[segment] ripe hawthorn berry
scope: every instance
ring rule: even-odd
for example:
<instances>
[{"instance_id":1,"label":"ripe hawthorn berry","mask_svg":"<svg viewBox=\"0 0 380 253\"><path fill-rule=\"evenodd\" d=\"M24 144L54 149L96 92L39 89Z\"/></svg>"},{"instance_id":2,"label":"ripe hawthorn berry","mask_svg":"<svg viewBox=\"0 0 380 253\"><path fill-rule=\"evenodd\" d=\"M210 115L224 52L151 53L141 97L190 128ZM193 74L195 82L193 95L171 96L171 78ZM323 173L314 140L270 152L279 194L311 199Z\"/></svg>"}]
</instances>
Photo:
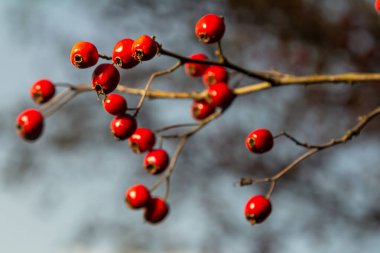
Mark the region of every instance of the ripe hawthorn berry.
<instances>
[{"instance_id":1,"label":"ripe hawthorn berry","mask_svg":"<svg viewBox=\"0 0 380 253\"><path fill-rule=\"evenodd\" d=\"M223 17L213 14L208 14L199 19L195 26L195 33L201 42L208 44L214 43L218 41L220 41L224 34L225 30L225 26Z\"/></svg>"},{"instance_id":2,"label":"ripe hawthorn berry","mask_svg":"<svg viewBox=\"0 0 380 253\"><path fill-rule=\"evenodd\" d=\"M36 140L42 133L44 125L44 120L43 116L40 111L36 109L31 108L25 110L19 114L16 120L16 126L18 135L26 140Z\"/></svg>"},{"instance_id":3,"label":"ripe hawthorn berry","mask_svg":"<svg viewBox=\"0 0 380 253\"><path fill-rule=\"evenodd\" d=\"M115 46L113 51L112 58L113 62L118 66L125 69L129 69L134 67L135 66L139 63L139 61L133 58L131 48L134 41L132 39L126 38L117 42Z\"/></svg>"},{"instance_id":4,"label":"ripe hawthorn berry","mask_svg":"<svg viewBox=\"0 0 380 253\"><path fill-rule=\"evenodd\" d=\"M380 12L380 0L376 0L375 3L375 10L378 12Z\"/></svg>"},{"instance_id":5,"label":"ripe hawthorn berry","mask_svg":"<svg viewBox=\"0 0 380 253\"><path fill-rule=\"evenodd\" d=\"M137 127L137 123L134 117L133 117L128 114L123 114L125 115L121 115L117 116L111 121L110 126L111 131L115 138L115 139L120 140L124 140L130 137L135 131Z\"/></svg>"},{"instance_id":6,"label":"ripe hawthorn berry","mask_svg":"<svg viewBox=\"0 0 380 253\"><path fill-rule=\"evenodd\" d=\"M161 222L167 215L169 211L169 207L167 203L162 199L158 197L156 197L151 199L146 207L144 212L144 216L145 220L153 224Z\"/></svg>"},{"instance_id":7,"label":"ripe hawthorn berry","mask_svg":"<svg viewBox=\"0 0 380 253\"><path fill-rule=\"evenodd\" d=\"M137 153L142 153L144 152L152 149L154 145L156 140L155 138L155 134L150 129L146 128L137 128L133 135L129 138L129 145L134 152Z\"/></svg>"},{"instance_id":8,"label":"ripe hawthorn berry","mask_svg":"<svg viewBox=\"0 0 380 253\"><path fill-rule=\"evenodd\" d=\"M270 150L273 146L273 137L270 131L266 129L256 129L249 134L246 139L246 146L248 150L254 153L264 153Z\"/></svg>"},{"instance_id":9,"label":"ripe hawthorn berry","mask_svg":"<svg viewBox=\"0 0 380 253\"><path fill-rule=\"evenodd\" d=\"M136 209L141 208L147 206L147 205L151 198L150 193L150 192L147 188L147 187L141 184L138 184L131 187L126 191L125 196L125 200L129 207Z\"/></svg>"},{"instance_id":10,"label":"ripe hawthorn berry","mask_svg":"<svg viewBox=\"0 0 380 253\"><path fill-rule=\"evenodd\" d=\"M208 67L208 65L204 64L188 62L189 63L185 63L185 72L189 75L193 77L197 77L202 76ZM199 53L194 54L189 56L190 59L199 60L208 60L208 58L205 54Z\"/></svg>"},{"instance_id":11,"label":"ripe hawthorn berry","mask_svg":"<svg viewBox=\"0 0 380 253\"><path fill-rule=\"evenodd\" d=\"M30 94L35 103L40 104L44 103L48 101L54 96L55 92L55 86L50 80L46 79L41 79L37 81L31 86L30 93Z\"/></svg>"},{"instance_id":12,"label":"ripe hawthorn berry","mask_svg":"<svg viewBox=\"0 0 380 253\"><path fill-rule=\"evenodd\" d=\"M224 67L220 66L211 66L206 69L202 76L203 83L207 86L214 85L214 84L223 82L227 83L229 78L227 70Z\"/></svg>"},{"instance_id":13,"label":"ripe hawthorn berry","mask_svg":"<svg viewBox=\"0 0 380 253\"><path fill-rule=\"evenodd\" d=\"M210 104L215 107L225 107L229 105L231 103L235 96L232 91L228 86L227 84L222 82L223 83L218 83L210 86L208 87L206 101Z\"/></svg>"},{"instance_id":14,"label":"ripe hawthorn berry","mask_svg":"<svg viewBox=\"0 0 380 253\"><path fill-rule=\"evenodd\" d=\"M72 48L70 56L71 63L76 67L79 68L87 68L93 66L98 62L99 56L97 48L92 44L93 43L82 41L78 41Z\"/></svg>"},{"instance_id":15,"label":"ripe hawthorn berry","mask_svg":"<svg viewBox=\"0 0 380 253\"><path fill-rule=\"evenodd\" d=\"M155 149L151 151L145 156L143 163L145 169L151 174L155 175L161 173L168 167L169 163L169 156L165 150L161 149Z\"/></svg>"},{"instance_id":16,"label":"ripe hawthorn berry","mask_svg":"<svg viewBox=\"0 0 380 253\"><path fill-rule=\"evenodd\" d=\"M118 115L122 115L126 112L127 108L127 102L124 97L118 94L108 94L103 101L103 108L109 113L116 116Z\"/></svg>"},{"instance_id":17,"label":"ripe hawthorn berry","mask_svg":"<svg viewBox=\"0 0 380 253\"><path fill-rule=\"evenodd\" d=\"M206 101L205 100L201 100L199 101L194 101L192 105L192 115L195 119L200 120L207 118L209 116L215 112L215 107L210 104Z\"/></svg>"},{"instance_id":18,"label":"ripe hawthorn berry","mask_svg":"<svg viewBox=\"0 0 380 253\"><path fill-rule=\"evenodd\" d=\"M157 54L158 50L158 43L151 37L147 35L142 35L133 42L131 50L132 52L132 56L133 56L135 60L142 61L146 61L151 59Z\"/></svg>"},{"instance_id":19,"label":"ripe hawthorn berry","mask_svg":"<svg viewBox=\"0 0 380 253\"><path fill-rule=\"evenodd\" d=\"M247 202L245 206L244 213L247 220L253 225L257 223L262 223L270 214L272 209L270 200L264 196L260 195L256 195L256 196L251 197Z\"/></svg>"},{"instance_id":20,"label":"ripe hawthorn berry","mask_svg":"<svg viewBox=\"0 0 380 253\"><path fill-rule=\"evenodd\" d=\"M92 87L98 94L102 94L102 95L110 93L115 90L120 80L120 76L119 71L111 64L105 63L97 66L92 75Z\"/></svg>"}]
</instances>

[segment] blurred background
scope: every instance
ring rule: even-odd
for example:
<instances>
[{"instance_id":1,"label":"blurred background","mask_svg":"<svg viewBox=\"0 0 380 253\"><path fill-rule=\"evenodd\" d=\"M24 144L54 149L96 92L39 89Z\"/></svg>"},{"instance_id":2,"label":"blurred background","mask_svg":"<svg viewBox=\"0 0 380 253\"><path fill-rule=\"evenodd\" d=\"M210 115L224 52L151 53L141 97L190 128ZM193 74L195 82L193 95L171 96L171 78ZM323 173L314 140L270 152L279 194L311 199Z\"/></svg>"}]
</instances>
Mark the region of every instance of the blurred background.
<instances>
[{"instance_id":1,"label":"blurred background","mask_svg":"<svg viewBox=\"0 0 380 253\"><path fill-rule=\"evenodd\" d=\"M336 85L306 88L302 86L275 89L240 97L224 115L197 134L188 142L178 162L171 181L170 214L164 222L155 226L143 223L142 212L128 210L123 202L125 188L137 183L152 184L156 179L144 171L141 164L143 157L133 154L126 143L114 141L108 128L111 117L104 112L94 93L86 93L77 97L61 110L47 119L43 137L33 143L26 143L17 137L14 126L17 114L26 108L35 106L29 96L29 86L39 78L48 78L56 82L89 83L93 68L79 71L70 64L69 55L72 46L79 40L94 42L100 52L111 54L114 44L124 37L135 38L142 34L155 35L164 48L186 55L201 51L211 56L215 48L198 43L194 33L194 23L207 12L224 15L227 29L223 40L224 52L230 60L247 68L259 70L276 69L286 73L302 75L319 73L380 72L380 17L373 9L374 0L318 0L256 0L186 1L165 0L115 1L85 0L50 1L2 0L0 4L0 36L2 91L0 119L0 252L83 253L168 252L172 253L225 252L378 252L380 245L380 152L379 118L371 122L359 136L349 143L319 153L280 180L272 197L273 211L267 222L252 227L245 219L242 209L251 195L267 192L267 185L240 187L233 186L242 177L263 177L272 175L305 151L284 139L279 139L270 153L258 156L249 153L244 146L245 137L254 128L269 128L274 134L286 130L304 141L319 144L341 135L356 123L357 117L379 105L380 85ZM157 128L172 124L192 121L190 110L191 100L152 100L145 103L138 120L139 126ZM122 71L122 83L131 87L142 87L152 72L168 67L176 61L162 56L128 71ZM172 75L156 79L153 89L199 91L204 87L200 80L189 78L180 69ZM137 97L125 95L131 108L137 101ZM164 143L164 147L173 152L175 141ZM253 79L243 78L241 85L255 83ZM232 83L241 77L234 76Z\"/></svg>"}]
</instances>

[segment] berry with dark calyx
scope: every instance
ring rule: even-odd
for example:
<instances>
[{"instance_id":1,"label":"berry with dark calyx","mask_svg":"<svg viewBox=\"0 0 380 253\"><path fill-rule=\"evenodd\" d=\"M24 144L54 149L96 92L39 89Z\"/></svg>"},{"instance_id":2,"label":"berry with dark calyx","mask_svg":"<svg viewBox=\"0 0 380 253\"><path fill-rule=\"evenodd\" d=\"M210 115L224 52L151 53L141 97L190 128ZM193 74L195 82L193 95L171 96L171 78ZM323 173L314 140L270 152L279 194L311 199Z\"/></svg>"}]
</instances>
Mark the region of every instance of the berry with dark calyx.
<instances>
[{"instance_id":1,"label":"berry with dark calyx","mask_svg":"<svg viewBox=\"0 0 380 253\"><path fill-rule=\"evenodd\" d=\"M40 104L42 104L48 101L54 96L55 92L55 86L50 80L46 79L41 79L37 81L31 86L30 93L30 94L35 103Z\"/></svg>"},{"instance_id":2,"label":"berry with dark calyx","mask_svg":"<svg viewBox=\"0 0 380 253\"><path fill-rule=\"evenodd\" d=\"M266 129L256 129L249 134L246 139L246 146L248 150L254 153L264 153L270 150L273 146L273 137L270 131Z\"/></svg>"},{"instance_id":3,"label":"berry with dark calyx","mask_svg":"<svg viewBox=\"0 0 380 253\"><path fill-rule=\"evenodd\" d=\"M147 35L142 35L133 42L131 50L132 50L132 56L133 56L135 60L142 61L146 61L151 59L157 54L158 50L158 43L151 37Z\"/></svg>"},{"instance_id":4,"label":"berry with dark calyx","mask_svg":"<svg viewBox=\"0 0 380 253\"><path fill-rule=\"evenodd\" d=\"M208 14L199 19L195 26L195 33L201 42L208 44L213 43L220 41L224 34L225 30L225 26L223 17L213 14Z\"/></svg>"},{"instance_id":5,"label":"berry with dark calyx","mask_svg":"<svg viewBox=\"0 0 380 253\"><path fill-rule=\"evenodd\" d=\"M137 123L134 117L133 117L128 114L123 114L125 115L120 115L115 117L111 122L110 127L112 133L117 140L124 140L130 137L135 131L137 127Z\"/></svg>"},{"instance_id":6,"label":"berry with dark calyx","mask_svg":"<svg viewBox=\"0 0 380 253\"><path fill-rule=\"evenodd\" d=\"M144 214L144 219L149 222L154 224L160 222L166 217L169 212L169 207L167 203L162 199L158 197L156 197L151 199L145 209Z\"/></svg>"},{"instance_id":7,"label":"berry with dark calyx","mask_svg":"<svg viewBox=\"0 0 380 253\"><path fill-rule=\"evenodd\" d=\"M202 76L203 83L207 86L209 86L218 83L223 82L227 83L229 78L227 70L224 67L220 66L211 66L206 69Z\"/></svg>"},{"instance_id":8,"label":"berry with dark calyx","mask_svg":"<svg viewBox=\"0 0 380 253\"><path fill-rule=\"evenodd\" d=\"M168 166L169 164L169 156L165 150L161 149L155 149L151 151L145 156L143 163L144 167L149 173L154 175L162 173Z\"/></svg>"},{"instance_id":9,"label":"berry with dark calyx","mask_svg":"<svg viewBox=\"0 0 380 253\"><path fill-rule=\"evenodd\" d=\"M245 206L244 213L247 220L253 225L257 223L262 223L270 214L272 209L270 200L264 196L260 195L256 195L256 196L251 197L248 201Z\"/></svg>"},{"instance_id":10,"label":"berry with dark calyx","mask_svg":"<svg viewBox=\"0 0 380 253\"><path fill-rule=\"evenodd\" d=\"M206 101L215 107L225 107L229 105L233 100L235 96L231 89L230 89L226 83L218 83L208 87L206 99Z\"/></svg>"},{"instance_id":11,"label":"berry with dark calyx","mask_svg":"<svg viewBox=\"0 0 380 253\"><path fill-rule=\"evenodd\" d=\"M185 63L185 72L189 75L193 77L197 77L202 76L208 67L208 65L204 64L188 62L189 63ZM194 54L189 56L190 59L199 60L208 60L208 58L205 54L199 53Z\"/></svg>"},{"instance_id":12,"label":"berry with dark calyx","mask_svg":"<svg viewBox=\"0 0 380 253\"><path fill-rule=\"evenodd\" d=\"M129 138L129 144L132 150L136 153L142 153L146 151L148 151L152 149L154 145L156 140L155 135L150 129L146 128L137 128L133 135Z\"/></svg>"},{"instance_id":13,"label":"berry with dark calyx","mask_svg":"<svg viewBox=\"0 0 380 253\"><path fill-rule=\"evenodd\" d=\"M207 118L209 116L215 112L215 107L210 104L206 101L205 100L201 100L199 101L194 101L192 105L192 115L195 119L200 120Z\"/></svg>"},{"instance_id":14,"label":"berry with dark calyx","mask_svg":"<svg viewBox=\"0 0 380 253\"><path fill-rule=\"evenodd\" d=\"M375 10L378 12L380 12L380 0L376 0L375 3Z\"/></svg>"},{"instance_id":15,"label":"berry with dark calyx","mask_svg":"<svg viewBox=\"0 0 380 253\"><path fill-rule=\"evenodd\" d=\"M134 67L135 66L139 63L139 61L133 58L131 48L134 41L131 39L127 38L119 41L115 44L113 52L112 57L113 62L118 66L125 69L129 69Z\"/></svg>"},{"instance_id":16,"label":"berry with dark calyx","mask_svg":"<svg viewBox=\"0 0 380 253\"><path fill-rule=\"evenodd\" d=\"M37 139L42 133L44 125L44 118L40 111L36 109L30 108L32 109L27 109L20 113L17 118L16 122L16 126L18 135L26 140L28 140L32 141Z\"/></svg>"},{"instance_id":17,"label":"berry with dark calyx","mask_svg":"<svg viewBox=\"0 0 380 253\"><path fill-rule=\"evenodd\" d=\"M71 63L76 67L79 68L87 68L93 66L98 62L99 56L97 48L91 43L90 42L78 41L72 48L70 56Z\"/></svg>"},{"instance_id":18,"label":"berry with dark calyx","mask_svg":"<svg viewBox=\"0 0 380 253\"><path fill-rule=\"evenodd\" d=\"M92 75L92 87L98 94L98 95L102 94L103 95L110 93L115 90L120 80L120 76L119 71L111 64L105 63L97 66Z\"/></svg>"},{"instance_id":19,"label":"berry with dark calyx","mask_svg":"<svg viewBox=\"0 0 380 253\"><path fill-rule=\"evenodd\" d=\"M149 189L145 186L141 184L138 184L131 187L126 191L125 196L125 200L129 207L136 209L141 208L147 206L151 198Z\"/></svg>"},{"instance_id":20,"label":"berry with dark calyx","mask_svg":"<svg viewBox=\"0 0 380 253\"><path fill-rule=\"evenodd\" d=\"M110 94L106 96L103 101L103 106L105 110L106 111L112 115L118 116L117 115L124 115L127 109L127 102L124 97L118 94Z\"/></svg>"}]
</instances>

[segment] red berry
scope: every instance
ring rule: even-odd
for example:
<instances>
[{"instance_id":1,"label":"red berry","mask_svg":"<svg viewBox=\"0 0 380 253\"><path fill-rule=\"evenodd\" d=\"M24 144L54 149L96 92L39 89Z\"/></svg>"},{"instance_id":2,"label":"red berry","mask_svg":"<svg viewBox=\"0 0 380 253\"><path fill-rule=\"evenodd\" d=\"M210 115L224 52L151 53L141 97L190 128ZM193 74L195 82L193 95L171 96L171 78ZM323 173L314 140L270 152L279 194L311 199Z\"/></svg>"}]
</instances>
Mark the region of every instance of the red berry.
<instances>
[{"instance_id":1,"label":"red berry","mask_svg":"<svg viewBox=\"0 0 380 253\"><path fill-rule=\"evenodd\" d=\"M95 65L98 61L99 55L97 49L92 43L88 42L80 41L75 44L72 49L71 52L70 56L71 62L75 67L80 68L87 68Z\"/></svg>"},{"instance_id":2,"label":"red berry","mask_svg":"<svg viewBox=\"0 0 380 253\"><path fill-rule=\"evenodd\" d=\"M188 63L185 64L185 71L187 74L191 76L196 77L202 76L202 75L208 67L208 65L204 64L188 62ZM199 60L208 60L208 58L205 54L199 53L188 56L190 59Z\"/></svg>"},{"instance_id":3,"label":"red berry","mask_svg":"<svg viewBox=\"0 0 380 253\"><path fill-rule=\"evenodd\" d=\"M44 120L43 116L39 110L35 109L26 109L18 115L16 122L17 131L19 136L27 140L34 140L38 138L42 133L44 124Z\"/></svg>"},{"instance_id":4,"label":"red berry","mask_svg":"<svg viewBox=\"0 0 380 253\"><path fill-rule=\"evenodd\" d=\"M168 204L162 199L157 197L151 199L145 209L144 216L145 220L151 223L157 223L163 220L167 215L169 211L169 207Z\"/></svg>"},{"instance_id":5,"label":"red berry","mask_svg":"<svg viewBox=\"0 0 380 253\"><path fill-rule=\"evenodd\" d=\"M97 66L92 75L92 88L99 94L106 94L110 93L115 90L120 80L120 75L118 70L111 64L104 63Z\"/></svg>"},{"instance_id":6,"label":"red berry","mask_svg":"<svg viewBox=\"0 0 380 253\"><path fill-rule=\"evenodd\" d=\"M272 209L271 205L270 200L265 197L261 195L257 195L252 197L248 200L248 201L245 206L245 210L244 211L246 219L253 225L256 223L260 223L264 221L270 214Z\"/></svg>"},{"instance_id":7,"label":"red berry","mask_svg":"<svg viewBox=\"0 0 380 253\"><path fill-rule=\"evenodd\" d=\"M380 12L380 0L376 0L375 3L375 10L378 12Z\"/></svg>"},{"instance_id":8,"label":"red berry","mask_svg":"<svg viewBox=\"0 0 380 253\"><path fill-rule=\"evenodd\" d=\"M231 91L226 83L218 83L208 87L206 101L210 103L212 106L217 107L225 107L229 105L232 101L234 99L234 95L232 91L232 89Z\"/></svg>"},{"instance_id":9,"label":"red berry","mask_svg":"<svg viewBox=\"0 0 380 253\"><path fill-rule=\"evenodd\" d=\"M114 136L117 140L124 140L130 137L135 131L137 127L136 119L128 114L124 114L126 115L121 115L117 116L112 120L110 125L111 131Z\"/></svg>"},{"instance_id":10,"label":"red berry","mask_svg":"<svg viewBox=\"0 0 380 253\"><path fill-rule=\"evenodd\" d=\"M53 83L50 80L46 79L41 79L37 81L31 86L30 93L30 94L35 103L40 104L44 103L51 99L54 96L55 92L55 87Z\"/></svg>"},{"instance_id":11,"label":"red berry","mask_svg":"<svg viewBox=\"0 0 380 253\"><path fill-rule=\"evenodd\" d=\"M215 107L211 105L206 101L204 100L200 100L202 101L194 101L192 105L192 114L195 119L200 120L207 118L209 116L215 112Z\"/></svg>"},{"instance_id":12,"label":"red berry","mask_svg":"<svg viewBox=\"0 0 380 253\"><path fill-rule=\"evenodd\" d=\"M164 171L167 167L169 163L169 157L166 151L162 149L157 149L150 151L145 157L143 163L145 169L151 174L155 175L160 173Z\"/></svg>"},{"instance_id":13,"label":"red berry","mask_svg":"<svg viewBox=\"0 0 380 253\"><path fill-rule=\"evenodd\" d=\"M208 14L199 19L195 26L195 33L199 40L206 44L215 43L215 42L220 41L224 34L225 30L224 18L214 14Z\"/></svg>"},{"instance_id":14,"label":"red berry","mask_svg":"<svg viewBox=\"0 0 380 253\"><path fill-rule=\"evenodd\" d=\"M207 86L222 82L228 82L228 78L229 78L227 70L223 67L219 66L209 66L211 67L207 68L202 77L203 83Z\"/></svg>"},{"instance_id":15,"label":"red berry","mask_svg":"<svg viewBox=\"0 0 380 253\"><path fill-rule=\"evenodd\" d=\"M132 57L132 53L131 48L134 41L132 39L126 38L127 39L123 39L116 43L116 44L113 51L112 58L113 62L118 66L125 69L129 69L134 67L135 66L140 62Z\"/></svg>"},{"instance_id":16,"label":"red berry","mask_svg":"<svg viewBox=\"0 0 380 253\"><path fill-rule=\"evenodd\" d=\"M144 185L140 184L131 187L126 191L125 196L125 200L126 202L129 206L130 207L134 209L141 208L147 206L147 205L151 198L150 195L150 191Z\"/></svg>"},{"instance_id":17,"label":"red berry","mask_svg":"<svg viewBox=\"0 0 380 253\"><path fill-rule=\"evenodd\" d=\"M124 97L118 94L108 94L103 101L103 106L105 110L106 111L111 114L116 116L119 115L124 115L124 114L127 109L127 102Z\"/></svg>"},{"instance_id":18,"label":"red berry","mask_svg":"<svg viewBox=\"0 0 380 253\"><path fill-rule=\"evenodd\" d=\"M246 141L246 146L248 150L254 153L264 153L270 150L273 146L273 137L271 133L271 132L266 129L258 129L253 131L247 136Z\"/></svg>"},{"instance_id":19,"label":"red berry","mask_svg":"<svg viewBox=\"0 0 380 253\"><path fill-rule=\"evenodd\" d=\"M133 42L132 47L132 54L135 60L142 61L146 61L151 59L157 54L158 50L158 43L152 38L147 35L142 35Z\"/></svg>"},{"instance_id":20,"label":"red berry","mask_svg":"<svg viewBox=\"0 0 380 253\"><path fill-rule=\"evenodd\" d=\"M155 143L156 139L155 140L155 135L150 129L146 128L137 128L135 132L129 139L129 144L132 150L136 153L142 153L144 152L152 149Z\"/></svg>"}]
</instances>

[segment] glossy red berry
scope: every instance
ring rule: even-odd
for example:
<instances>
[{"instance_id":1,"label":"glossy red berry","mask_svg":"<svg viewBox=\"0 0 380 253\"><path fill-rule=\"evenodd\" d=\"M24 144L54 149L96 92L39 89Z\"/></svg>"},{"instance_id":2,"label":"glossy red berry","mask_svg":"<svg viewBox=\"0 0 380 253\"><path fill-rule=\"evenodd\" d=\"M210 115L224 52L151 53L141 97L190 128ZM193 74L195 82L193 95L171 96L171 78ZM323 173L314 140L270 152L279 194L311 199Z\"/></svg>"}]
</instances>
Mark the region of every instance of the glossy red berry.
<instances>
[{"instance_id":1,"label":"glossy red berry","mask_svg":"<svg viewBox=\"0 0 380 253\"><path fill-rule=\"evenodd\" d=\"M142 153L144 152L152 149L154 145L156 140L155 138L155 134L150 129L146 128L137 128L133 135L129 138L129 144L132 150L136 153Z\"/></svg>"},{"instance_id":2,"label":"glossy red berry","mask_svg":"<svg viewBox=\"0 0 380 253\"><path fill-rule=\"evenodd\" d=\"M214 85L214 84L223 82L227 83L229 78L227 70L223 67L219 66L211 66L206 69L202 76L203 83L207 86Z\"/></svg>"},{"instance_id":3,"label":"glossy red berry","mask_svg":"<svg viewBox=\"0 0 380 253\"><path fill-rule=\"evenodd\" d=\"M158 43L151 37L147 35L142 35L133 42L131 50L132 50L132 54L134 58L135 59L139 61L146 61L151 59L157 54L158 50Z\"/></svg>"},{"instance_id":4,"label":"glossy red berry","mask_svg":"<svg viewBox=\"0 0 380 253\"><path fill-rule=\"evenodd\" d=\"M127 102L124 97L118 94L108 94L103 101L103 106L105 110L106 111L111 114L116 116L119 115L124 115L127 109Z\"/></svg>"},{"instance_id":5,"label":"glossy red berry","mask_svg":"<svg viewBox=\"0 0 380 253\"><path fill-rule=\"evenodd\" d=\"M139 63L139 61L133 58L131 48L134 41L131 39L127 38L119 41L115 44L113 52L112 57L113 62L118 66L125 69L129 69L134 67L135 66Z\"/></svg>"},{"instance_id":6,"label":"glossy red berry","mask_svg":"<svg viewBox=\"0 0 380 253\"><path fill-rule=\"evenodd\" d=\"M111 64L104 63L97 66L92 75L92 87L98 94L102 94L102 95L110 93L115 90L120 80L120 75L118 70Z\"/></svg>"},{"instance_id":7,"label":"glossy red berry","mask_svg":"<svg viewBox=\"0 0 380 253\"><path fill-rule=\"evenodd\" d=\"M141 208L147 206L151 198L149 189L145 186L141 184L139 184L131 187L126 191L125 196L125 200L126 202L129 206L130 207L134 209Z\"/></svg>"},{"instance_id":8,"label":"glossy red berry","mask_svg":"<svg viewBox=\"0 0 380 253\"><path fill-rule=\"evenodd\" d=\"M264 153L270 150L273 146L273 137L270 131L266 129L256 129L249 134L246 139L246 146L248 150L254 153Z\"/></svg>"},{"instance_id":9,"label":"glossy red berry","mask_svg":"<svg viewBox=\"0 0 380 253\"><path fill-rule=\"evenodd\" d=\"M192 115L195 119L200 120L207 118L209 116L215 112L215 107L210 104L206 101L205 100L201 100L199 101L194 101L192 105Z\"/></svg>"},{"instance_id":10,"label":"glossy red berry","mask_svg":"<svg viewBox=\"0 0 380 253\"><path fill-rule=\"evenodd\" d=\"M97 49L92 43L88 42L81 41L76 43L73 47L71 51L70 58L71 62L75 67L80 68L87 68L95 65L98 61L99 55Z\"/></svg>"},{"instance_id":11,"label":"glossy red berry","mask_svg":"<svg viewBox=\"0 0 380 253\"><path fill-rule=\"evenodd\" d=\"M149 173L154 175L158 174L162 172L168 167L169 163L169 157L166 151L162 149L157 149L150 151L145 157L143 162L144 166L144 167Z\"/></svg>"},{"instance_id":12,"label":"glossy red berry","mask_svg":"<svg viewBox=\"0 0 380 253\"><path fill-rule=\"evenodd\" d=\"M35 103L40 104L44 103L48 101L54 96L55 92L55 87L53 83L50 80L46 79L41 79L37 81L31 86L30 93L30 94Z\"/></svg>"},{"instance_id":13,"label":"glossy red berry","mask_svg":"<svg viewBox=\"0 0 380 253\"><path fill-rule=\"evenodd\" d=\"M207 44L214 43L218 41L220 41L224 34L225 30L225 26L223 17L213 14L208 14L199 19L195 26L195 33L199 40Z\"/></svg>"},{"instance_id":14,"label":"glossy red berry","mask_svg":"<svg viewBox=\"0 0 380 253\"><path fill-rule=\"evenodd\" d=\"M188 62L188 63L185 64L185 72L189 75L193 77L197 77L202 76L208 67L208 65L204 64ZM188 56L190 59L199 60L208 60L208 58L205 54L199 53Z\"/></svg>"},{"instance_id":15,"label":"glossy red berry","mask_svg":"<svg viewBox=\"0 0 380 253\"><path fill-rule=\"evenodd\" d=\"M121 115L117 116L111 121L110 128L112 133L117 140L124 140L130 137L135 131L137 127L137 123L134 117L133 117L128 114L124 114L126 115Z\"/></svg>"},{"instance_id":16,"label":"glossy red berry","mask_svg":"<svg viewBox=\"0 0 380 253\"><path fill-rule=\"evenodd\" d=\"M215 107L225 107L229 105L235 97L232 91L228 86L226 83L218 83L208 87L206 101Z\"/></svg>"},{"instance_id":17,"label":"glossy red berry","mask_svg":"<svg viewBox=\"0 0 380 253\"><path fill-rule=\"evenodd\" d=\"M375 3L375 10L378 12L380 12L380 0L376 0Z\"/></svg>"},{"instance_id":18,"label":"glossy red berry","mask_svg":"<svg viewBox=\"0 0 380 253\"><path fill-rule=\"evenodd\" d=\"M34 140L38 138L42 133L44 125L44 120L43 116L39 110L35 109L26 109L18 115L16 122L16 126L18 135L26 140Z\"/></svg>"},{"instance_id":19,"label":"glossy red berry","mask_svg":"<svg viewBox=\"0 0 380 253\"><path fill-rule=\"evenodd\" d=\"M151 199L145 209L144 216L145 220L151 223L156 223L160 222L166 217L169 212L169 207L167 203L162 199L157 197Z\"/></svg>"},{"instance_id":20,"label":"glossy red berry","mask_svg":"<svg viewBox=\"0 0 380 253\"><path fill-rule=\"evenodd\" d=\"M264 221L270 214L272 209L271 204L269 199L264 196L260 195L256 195L256 196L251 197L246 204L245 207L244 211L246 219L253 225L257 223L260 223Z\"/></svg>"}]
</instances>

